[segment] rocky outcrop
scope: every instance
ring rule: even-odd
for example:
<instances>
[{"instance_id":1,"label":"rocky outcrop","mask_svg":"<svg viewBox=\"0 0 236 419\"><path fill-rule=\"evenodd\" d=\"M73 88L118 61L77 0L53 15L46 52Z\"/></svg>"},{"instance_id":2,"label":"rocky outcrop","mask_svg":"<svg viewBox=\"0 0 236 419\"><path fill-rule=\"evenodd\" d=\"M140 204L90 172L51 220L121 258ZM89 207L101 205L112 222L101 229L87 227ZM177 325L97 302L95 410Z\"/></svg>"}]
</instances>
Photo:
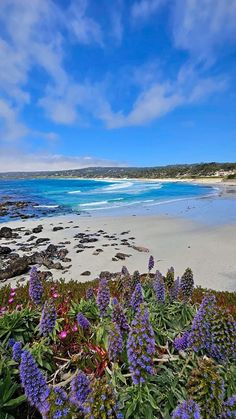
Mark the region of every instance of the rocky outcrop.
<instances>
[{"instance_id":1,"label":"rocky outcrop","mask_svg":"<svg viewBox=\"0 0 236 419\"><path fill-rule=\"evenodd\" d=\"M23 256L25 257L21 257L14 259L16 260L11 260L9 265L4 269L0 270L0 281L4 281L10 278L15 277L19 275L21 275L29 271L29 262L28 257Z\"/></svg>"},{"instance_id":2,"label":"rocky outcrop","mask_svg":"<svg viewBox=\"0 0 236 419\"><path fill-rule=\"evenodd\" d=\"M8 247L4 246L0 246L0 256L5 255L9 255L7 254L11 253L11 249Z\"/></svg>"},{"instance_id":3,"label":"rocky outcrop","mask_svg":"<svg viewBox=\"0 0 236 419\"><path fill-rule=\"evenodd\" d=\"M11 228L7 227L2 227L0 230L0 238L4 238L9 239L13 237L13 232Z\"/></svg>"}]
</instances>

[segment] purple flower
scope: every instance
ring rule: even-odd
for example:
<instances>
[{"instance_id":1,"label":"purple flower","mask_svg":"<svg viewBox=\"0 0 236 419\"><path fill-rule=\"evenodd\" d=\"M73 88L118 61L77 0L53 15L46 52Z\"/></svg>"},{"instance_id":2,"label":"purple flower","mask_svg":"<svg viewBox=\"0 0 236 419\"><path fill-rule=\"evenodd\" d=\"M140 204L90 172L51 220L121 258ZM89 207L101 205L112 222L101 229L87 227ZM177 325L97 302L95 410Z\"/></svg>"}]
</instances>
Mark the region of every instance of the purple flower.
<instances>
[{"instance_id":1,"label":"purple flower","mask_svg":"<svg viewBox=\"0 0 236 419\"><path fill-rule=\"evenodd\" d=\"M43 287L38 273L36 267L32 267L31 272L30 270L29 289L29 295L30 297L36 305L40 305L42 302L43 291Z\"/></svg>"},{"instance_id":2,"label":"purple flower","mask_svg":"<svg viewBox=\"0 0 236 419\"><path fill-rule=\"evenodd\" d=\"M140 283L140 274L138 270L134 271L134 272L131 279L132 289L133 290L134 290L137 284Z\"/></svg>"},{"instance_id":3,"label":"purple flower","mask_svg":"<svg viewBox=\"0 0 236 419\"><path fill-rule=\"evenodd\" d=\"M236 334L236 324L233 318L217 306L215 298L212 294L204 297L198 311L193 320L192 327L189 336L189 345L196 352L203 350L219 362L224 362L228 359L234 358L236 353L236 342L235 338Z\"/></svg>"},{"instance_id":4,"label":"purple flower","mask_svg":"<svg viewBox=\"0 0 236 419\"><path fill-rule=\"evenodd\" d=\"M77 321L79 325L83 330L87 330L89 329L91 325L87 318L82 314L84 313L78 313L77 317Z\"/></svg>"},{"instance_id":5,"label":"purple flower","mask_svg":"<svg viewBox=\"0 0 236 419\"><path fill-rule=\"evenodd\" d=\"M108 341L108 351L109 359L112 361L116 361L121 353L122 353L123 347L123 341L121 331L119 327L116 323L113 323L110 328L109 332Z\"/></svg>"},{"instance_id":6,"label":"purple flower","mask_svg":"<svg viewBox=\"0 0 236 419\"><path fill-rule=\"evenodd\" d=\"M52 401L51 405L50 414L50 418L52 417L53 419L62 418L67 418L70 411L69 405L68 402L69 402L67 394L65 390L64 390L60 387L55 387L51 393L50 397L50 401Z\"/></svg>"},{"instance_id":7,"label":"purple flower","mask_svg":"<svg viewBox=\"0 0 236 419\"><path fill-rule=\"evenodd\" d=\"M170 289L169 292L170 298L172 301L177 299L179 294L180 288L180 281L179 277L177 277Z\"/></svg>"},{"instance_id":8,"label":"purple flower","mask_svg":"<svg viewBox=\"0 0 236 419\"><path fill-rule=\"evenodd\" d=\"M155 347L154 332L149 320L149 314L148 310L141 306L137 311L134 320L132 321L127 343L127 350L129 367L134 385L145 382L145 377L149 374L153 374L153 358L155 351Z\"/></svg>"},{"instance_id":9,"label":"purple flower","mask_svg":"<svg viewBox=\"0 0 236 419\"><path fill-rule=\"evenodd\" d=\"M25 392L27 398L31 405L37 408L42 415L44 415L48 412L49 408L49 404L47 400L50 392L45 379L42 373L39 369L33 357L29 352L25 350L22 353L20 367L20 374L21 382Z\"/></svg>"},{"instance_id":10,"label":"purple flower","mask_svg":"<svg viewBox=\"0 0 236 419\"><path fill-rule=\"evenodd\" d=\"M110 382L107 381L106 377L102 377L104 378L94 380L91 384L91 392L88 397L85 403L84 408L85 419L106 418L117 418L116 414L118 413L117 404L117 399L116 394Z\"/></svg>"},{"instance_id":11,"label":"purple flower","mask_svg":"<svg viewBox=\"0 0 236 419\"><path fill-rule=\"evenodd\" d=\"M177 351L183 350L181 351L183 351L187 349L188 347L188 342L189 332L187 331L185 331L183 335L180 337L176 337L174 341L174 346Z\"/></svg>"},{"instance_id":12,"label":"purple flower","mask_svg":"<svg viewBox=\"0 0 236 419\"><path fill-rule=\"evenodd\" d=\"M174 411L172 415L172 419L201 419L200 410L200 409L197 403L192 400L188 400L190 401L185 401L183 402L179 405L177 407Z\"/></svg>"},{"instance_id":13,"label":"purple flower","mask_svg":"<svg viewBox=\"0 0 236 419\"><path fill-rule=\"evenodd\" d=\"M123 266L121 270L121 274L125 276L129 276L129 272L126 266Z\"/></svg>"},{"instance_id":14,"label":"purple flower","mask_svg":"<svg viewBox=\"0 0 236 419\"><path fill-rule=\"evenodd\" d=\"M14 346L15 342L16 342L14 338L10 338L8 341L8 346L12 348Z\"/></svg>"},{"instance_id":15,"label":"purple flower","mask_svg":"<svg viewBox=\"0 0 236 419\"><path fill-rule=\"evenodd\" d=\"M194 287L194 283L192 270L189 268L187 268L184 273L182 277L181 276L180 286L184 300L188 300L192 295Z\"/></svg>"},{"instance_id":16,"label":"purple flower","mask_svg":"<svg viewBox=\"0 0 236 419\"><path fill-rule=\"evenodd\" d=\"M79 372L72 381L70 386L71 392L71 402L77 406L78 408L82 409L85 402L87 398L91 391L90 385L90 381L86 375L86 374L81 371L79 371Z\"/></svg>"},{"instance_id":17,"label":"purple flower","mask_svg":"<svg viewBox=\"0 0 236 419\"><path fill-rule=\"evenodd\" d=\"M93 299L94 297L94 292L92 287L91 287L87 289L86 293L86 297L89 301L89 299Z\"/></svg>"},{"instance_id":18,"label":"purple flower","mask_svg":"<svg viewBox=\"0 0 236 419\"><path fill-rule=\"evenodd\" d=\"M158 271L156 271L155 277L153 283L153 289L157 298L158 302L163 303L165 302L165 287L164 280L162 274Z\"/></svg>"},{"instance_id":19,"label":"purple flower","mask_svg":"<svg viewBox=\"0 0 236 419\"><path fill-rule=\"evenodd\" d=\"M47 336L53 331L56 323L57 315L55 307L51 300L47 300L44 305L40 321L40 334L46 337Z\"/></svg>"},{"instance_id":20,"label":"purple flower","mask_svg":"<svg viewBox=\"0 0 236 419\"><path fill-rule=\"evenodd\" d=\"M15 343L12 348L12 357L15 362L20 362L21 358L22 350L22 342L15 342Z\"/></svg>"},{"instance_id":21,"label":"purple flower","mask_svg":"<svg viewBox=\"0 0 236 419\"><path fill-rule=\"evenodd\" d=\"M68 399L67 393L60 387L55 387L54 390L54 395L56 396L55 400L55 404L58 406L60 406L64 404Z\"/></svg>"},{"instance_id":22,"label":"purple flower","mask_svg":"<svg viewBox=\"0 0 236 419\"><path fill-rule=\"evenodd\" d=\"M220 419L235 418L236 416L236 395L233 395L227 400L223 403L223 412L221 416L220 415Z\"/></svg>"},{"instance_id":23,"label":"purple flower","mask_svg":"<svg viewBox=\"0 0 236 419\"><path fill-rule=\"evenodd\" d=\"M103 279L100 279L99 284L97 296L97 304L99 308L100 312L100 314L103 318L106 315L107 309L109 305L110 299L110 292L108 284L106 279L105 278L101 278Z\"/></svg>"},{"instance_id":24,"label":"purple flower","mask_svg":"<svg viewBox=\"0 0 236 419\"><path fill-rule=\"evenodd\" d=\"M116 297L115 299L114 297L113 301L112 320L115 323L120 327L121 331L123 331L124 332L129 330L129 327L128 322L122 308L121 307Z\"/></svg>"},{"instance_id":25,"label":"purple flower","mask_svg":"<svg viewBox=\"0 0 236 419\"><path fill-rule=\"evenodd\" d=\"M139 282L136 286L131 298L131 305L134 310L137 310L139 307L144 301L143 296L142 287L140 283Z\"/></svg>"},{"instance_id":26,"label":"purple flower","mask_svg":"<svg viewBox=\"0 0 236 419\"><path fill-rule=\"evenodd\" d=\"M193 348L196 352L203 349L210 344L211 338L211 332L210 328L209 315L213 312L215 305L215 298L212 294L207 296L205 296L193 320L192 327L189 336L189 346Z\"/></svg>"},{"instance_id":27,"label":"purple flower","mask_svg":"<svg viewBox=\"0 0 236 419\"><path fill-rule=\"evenodd\" d=\"M150 272L154 267L154 258L152 255L149 257L148 266L148 271Z\"/></svg>"}]
</instances>

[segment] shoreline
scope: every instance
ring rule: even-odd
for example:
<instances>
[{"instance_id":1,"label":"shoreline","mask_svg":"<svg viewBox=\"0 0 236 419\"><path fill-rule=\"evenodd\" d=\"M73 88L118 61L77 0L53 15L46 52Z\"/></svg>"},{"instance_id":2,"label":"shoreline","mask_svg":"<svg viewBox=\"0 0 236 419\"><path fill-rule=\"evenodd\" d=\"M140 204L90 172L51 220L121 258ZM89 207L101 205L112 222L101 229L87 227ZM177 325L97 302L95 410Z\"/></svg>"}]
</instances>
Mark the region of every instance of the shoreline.
<instances>
[{"instance_id":1,"label":"shoreline","mask_svg":"<svg viewBox=\"0 0 236 419\"><path fill-rule=\"evenodd\" d=\"M137 215L145 215L146 211L150 211L150 214L160 214L160 210L155 211L154 209L160 206L165 207L177 203L178 206L179 201L188 202L202 200L200 199L229 198L236 198L236 183L231 183L223 182L219 179L213 183L211 179L207 178L201 179L176 179L174 180L169 178L161 179L157 178L149 179L142 178L138 179L130 178L122 178L124 179L112 178L54 178L54 180L81 180L93 180L98 182L102 181L109 182L124 182L128 181L133 182L138 182L179 183L183 183L192 184L200 186L204 185L210 189L209 193L206 191L204 195L174 198L173 197L157 200L141 200L138 207L133 204L137 203L132 201L128 204L123 206L98 208L91 208L83 209L84 204L80 206L76 209L69 206L64 208L59 204L50 205L25 202L26 206L26 211L19 214L19 218L15 217L13 211L13 216L3 220L2 222L0 214L0 226L4 223L12 223L12 221L19 219L32 219L39 220L45 217L51 218L51 217L59 215L67 215L75 213L79 214L83 216L87 215L100 217L105 216L111 216L120 217L130 215L137 210ZM18 201L16 201L16 208L13 207L17 215L18 209ZM19 204L24 204L24 201L19 201ZM27 204L29 207L29 211L27 214ZM39 211L39 213L31 214L35 211ZM4 200L2 204L3 209L4 211ZM10 214L10 206L8 210ZM11 201L10 196L8 199Z\"/></svg>"}]
</instances>

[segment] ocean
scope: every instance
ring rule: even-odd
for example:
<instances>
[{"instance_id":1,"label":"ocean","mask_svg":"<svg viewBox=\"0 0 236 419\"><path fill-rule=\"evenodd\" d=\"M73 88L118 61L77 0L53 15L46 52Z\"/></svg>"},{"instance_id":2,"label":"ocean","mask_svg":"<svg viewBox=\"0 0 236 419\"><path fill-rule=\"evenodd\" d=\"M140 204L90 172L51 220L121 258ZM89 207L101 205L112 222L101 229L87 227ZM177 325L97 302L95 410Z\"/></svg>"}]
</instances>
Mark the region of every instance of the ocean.
<instances>
[{"instance_id":1,"label":"ocean","mask_svg":"<svg viewBox=\"0 0 236 419\"><path fill-rule=\"evenodd\" d=\"M179 203L183 201L190 201L200 197L212 196L217 193L216 188L206 185L199 185L191 183L169 182L150 181L126 179L120 180L64 179L19 179L15 180L0 180L0 203L6 201L26 201L30 203L29 207L17 211L32 217L49 216L70 213L79 213L82 215L94 214L99 215L111 215L116 216L124 214L127 215L143 214L147 211L151 211L151 213L159 213L158 207L161 205L166 205L174 202ZM8 214L4 216L0 216L0 221L5 222L12 218L17 219L18 217L16 213Z\"/></svg>"}]
</instances>

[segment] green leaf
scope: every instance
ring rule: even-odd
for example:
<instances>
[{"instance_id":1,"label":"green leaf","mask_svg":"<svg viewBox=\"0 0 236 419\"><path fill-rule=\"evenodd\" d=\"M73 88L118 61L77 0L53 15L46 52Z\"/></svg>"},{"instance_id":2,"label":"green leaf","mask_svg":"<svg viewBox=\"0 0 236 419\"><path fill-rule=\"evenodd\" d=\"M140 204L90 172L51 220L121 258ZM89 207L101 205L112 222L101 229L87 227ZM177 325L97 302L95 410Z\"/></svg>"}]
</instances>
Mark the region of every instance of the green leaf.
<instances>
[{"instance_id":1,"label":"green leaf","mask_svg":"<svg viewBox=\"0 0 236 419\"><path fill-rule=\"evenodd\" d=\"M8 407L13 408L13 407L15 408L21 404L26 401L26 396L24 395L22 395L16 398L17 399L12 399L3 405L5 408Z\"/></svg>"}]
</instances>

